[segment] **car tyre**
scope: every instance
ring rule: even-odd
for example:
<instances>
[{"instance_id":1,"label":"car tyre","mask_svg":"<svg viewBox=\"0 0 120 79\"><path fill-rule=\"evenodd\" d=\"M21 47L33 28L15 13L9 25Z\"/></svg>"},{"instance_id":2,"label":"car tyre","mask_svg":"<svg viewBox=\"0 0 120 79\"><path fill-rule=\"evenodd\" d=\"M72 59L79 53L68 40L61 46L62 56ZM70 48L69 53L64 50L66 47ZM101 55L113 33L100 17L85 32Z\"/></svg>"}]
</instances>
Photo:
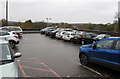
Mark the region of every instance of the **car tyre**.
<instances>
[{"instance_id":1,"label":"car tyre","mask_svg":"<svg viewBox=\"0 0 120 79\"><path fill-rule=\"evenodd\" d=\"M73 38L72 39L71 37L70 42L73 42Z\"/></svg>"},{"instance_id":2,"label":"car tyre","mask_svg":"<svg viewBox=\"0 0 120 79\"><path fill-rule=\"evenodd\" d=\"M80 63L83 65L88 66L89 64L89 60L86 54L80 54L79 59L80 57Z\"/></svg>"},{"instance_id":3,"label":"car tyre","mask_svg":"<svg viewBox=\"0 0 120 79\"><path fill-rule=\"evenodd\" d=\"M9 41L10 46L13 48L15 47L15 42L13 41Z\"/></svg>"}]
</instances>

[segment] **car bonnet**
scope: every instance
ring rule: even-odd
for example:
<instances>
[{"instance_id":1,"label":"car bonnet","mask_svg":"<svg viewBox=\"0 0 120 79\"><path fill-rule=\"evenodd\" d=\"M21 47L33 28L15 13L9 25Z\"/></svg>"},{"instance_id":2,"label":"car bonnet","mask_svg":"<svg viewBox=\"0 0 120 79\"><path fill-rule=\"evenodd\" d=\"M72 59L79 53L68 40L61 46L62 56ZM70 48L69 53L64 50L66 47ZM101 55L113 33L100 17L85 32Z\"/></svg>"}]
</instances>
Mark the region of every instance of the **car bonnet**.
<instances>
[{"instance_id":1,"label":"car bonnet","mask_svg":"<svg viewBox=\"0 0 120 79\"><path fill-rule=\"evenodd\" d=\"M3 65L0 65L0 78L5 77L18 77L18 67L16 63L14 62L6 64Z\"/></svg>"}]
</instances>

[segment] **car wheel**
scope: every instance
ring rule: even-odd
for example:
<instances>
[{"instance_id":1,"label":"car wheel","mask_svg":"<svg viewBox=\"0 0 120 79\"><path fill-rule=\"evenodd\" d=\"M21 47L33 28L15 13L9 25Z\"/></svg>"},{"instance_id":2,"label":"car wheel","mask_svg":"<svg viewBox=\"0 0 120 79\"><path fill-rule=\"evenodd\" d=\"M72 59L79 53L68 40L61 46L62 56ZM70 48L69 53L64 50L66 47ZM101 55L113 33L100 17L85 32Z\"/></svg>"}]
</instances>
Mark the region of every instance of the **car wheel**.
<instances>
[{"instance_id":1,"label":"car wheel","mask_svg":"<svg viewBox=\"0 0 120 79\"><path fill-rule=\"evenodd\" d=\"M73 42L73 38L72 39L71 37L70 42Z\"/></svg>"},{"instance_id":2,"label":"car wheel","mask_svg":"<svg viewBox=\"0 0 120 79\"><path fill-rule=\"evenodd\" d=\"M80 62L81 64L86 66L89 65L89 60L86 54L81 54L79 58L80 58Z\"/></svg>"},{"instance_id":3,"label":"car wheel","mask_svg":"<svg viewBox=\"0 0 120 79\"><path fill-rule=\"evenodd\" d=\"M81 44L84 45L86 43L83 41L81 41Z\"/></svg>"},{"instance_id":4,"label":"car wheel","mask_svg":"<svg viewBox=\"0 0 120 79\"><path fill-rule=\"evenodd\" d=\"M13 41L9 41L11 47L14 48L15 46L15 42Z\"/></svg>"}]
</instances>

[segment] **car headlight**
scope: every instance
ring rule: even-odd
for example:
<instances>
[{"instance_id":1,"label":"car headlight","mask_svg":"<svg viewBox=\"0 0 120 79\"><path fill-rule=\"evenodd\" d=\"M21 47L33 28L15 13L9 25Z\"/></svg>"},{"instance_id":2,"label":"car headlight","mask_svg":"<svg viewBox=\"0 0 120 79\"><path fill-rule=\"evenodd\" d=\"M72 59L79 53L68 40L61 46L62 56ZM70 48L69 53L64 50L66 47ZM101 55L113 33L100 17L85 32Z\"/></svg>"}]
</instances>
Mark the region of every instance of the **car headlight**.
<instances>
[{"instance_id":1,"label":"car headlight","mask_svg":"<svg viewBox=\"0 0 120 79\"><path fill-rule=\"evenodd\" d=\"M81 49L84 45L83 45L79 48Z\"/></svg>"},{"instance_id":2,"label":"car headlight","mask_svg":"<svg viewBox=\"0 0 120 79\"><path fill-rule=\"evenodd\" d=\"M80 50L82 47L81 45Z\"/></svg>"}]
</instances>

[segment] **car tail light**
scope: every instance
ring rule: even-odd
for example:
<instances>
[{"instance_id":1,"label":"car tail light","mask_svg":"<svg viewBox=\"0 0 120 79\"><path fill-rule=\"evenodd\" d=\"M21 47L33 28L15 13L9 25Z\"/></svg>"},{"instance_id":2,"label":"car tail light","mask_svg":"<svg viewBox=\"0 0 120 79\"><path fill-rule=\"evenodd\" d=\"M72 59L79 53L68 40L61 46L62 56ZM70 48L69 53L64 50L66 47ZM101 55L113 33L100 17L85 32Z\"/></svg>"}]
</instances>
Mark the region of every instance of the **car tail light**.
<instances>
[{"instance_id":1,"label":"car tail light","mask_svg":"<svg viewBox=\"0 0 120 79\"><path fill-rule=\"evenodd\" d=\"M15 36L12 37L18 38L19 37L15 35Z\"/></svg>"},{"instance_id":2,"label":"car tail light","mask_svg":"<svg viewBox=\"0 0 120 79\"><path fill-rule=\"evenodd\" d=\"M82 35L80 35L79 38L82 38Z\"/></svg>"},{"instance_id":3,"label":"car tail light","mask_svg":"<svg viewBox=\"0 0 120 79\"><path fill-rule=\"evenodd\" d=\"M55 34L53 31L52 34Z\"/></svg>"},{"instance_id":4,"label":"car tail light","mask_svg":"<svg viewBox=\"0 0 120 79\"><path fill-rule=\"evenodd\" d=\"M69 35L66 37L71 37Z\"/></svg>"}]
</instances>

